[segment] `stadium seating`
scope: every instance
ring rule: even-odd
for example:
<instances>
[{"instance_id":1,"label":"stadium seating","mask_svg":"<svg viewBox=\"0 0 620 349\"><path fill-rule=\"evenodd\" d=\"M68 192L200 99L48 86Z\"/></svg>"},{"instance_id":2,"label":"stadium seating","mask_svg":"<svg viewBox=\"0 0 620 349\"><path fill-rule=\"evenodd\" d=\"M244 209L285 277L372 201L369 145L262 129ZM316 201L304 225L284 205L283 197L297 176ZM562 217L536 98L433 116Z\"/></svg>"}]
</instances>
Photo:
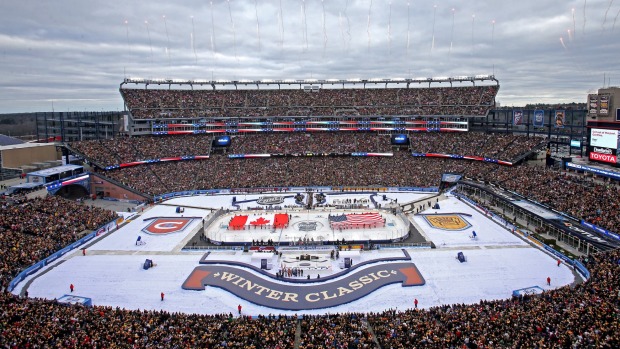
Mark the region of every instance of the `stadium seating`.
<instances>
[{"instance_id":1,"label":"stadium seating","mask_svg":"<svg viewBox=\"0 0 620 349\"><path fill-rule=\"evenodd\" d=\"M318 93L309 93L299 89L245 90L180 90L158 89L121 89L122 96L133 117L137 119L154 118L193 118L215 116L235 117L248 116L316 116L351 115L416 115L431 116L454 115L485 116L492 106L499 86L484 86L413 88L361 88L339 89L320 89Z\"/></svg>"}]
</instances>

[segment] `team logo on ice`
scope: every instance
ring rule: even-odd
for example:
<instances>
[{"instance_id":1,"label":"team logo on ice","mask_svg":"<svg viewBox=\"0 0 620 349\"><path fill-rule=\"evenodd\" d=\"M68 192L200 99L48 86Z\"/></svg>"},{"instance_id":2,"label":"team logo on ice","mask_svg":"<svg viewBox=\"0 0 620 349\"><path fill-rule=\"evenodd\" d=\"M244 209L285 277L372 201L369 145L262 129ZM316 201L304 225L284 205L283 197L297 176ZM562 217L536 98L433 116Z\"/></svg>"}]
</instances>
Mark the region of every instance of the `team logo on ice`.
<instances>
[{"instance_id":1,"label":"team logo on ice","mask_svg":"<svg viewBox=\"0 0 620 349\"><path fill-rule=\"evenodd\" d=\"M167 234L174 233L182 231L191 223L192 219L190 218L157 218L152 221L149 225L142 229L144 232L152 234Z\"/></svg>"},{"instance_id":2,"label":"team logo on ice","mask_svg":"<svg viewBox=\"0 0 620 349\"><path fill-rule=\"evenodd\" d=\"M460 215L428 215L424 217L429 224L434 228L445 230L451 230L455 231L467 229L471 227L471 224Z\"/></svg>"}]
</instances>

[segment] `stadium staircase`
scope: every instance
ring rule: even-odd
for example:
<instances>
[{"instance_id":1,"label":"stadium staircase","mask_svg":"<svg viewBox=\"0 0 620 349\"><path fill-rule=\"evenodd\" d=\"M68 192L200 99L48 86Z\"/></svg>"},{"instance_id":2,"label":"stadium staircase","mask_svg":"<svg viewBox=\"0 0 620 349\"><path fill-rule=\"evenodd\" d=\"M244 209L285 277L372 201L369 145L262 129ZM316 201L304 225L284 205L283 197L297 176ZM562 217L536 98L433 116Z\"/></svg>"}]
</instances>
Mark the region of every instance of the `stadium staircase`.
<instances>
[{"instance_id":1,"label":"stadium staircase","mask_svg":"<svg viewBox=\"0 0 620 349\"><path fill-rule=\"evenodd\" d=\"M166 185L166 184L157 174L153 169L151 166L153 165L151 164L146 164L146 167L150 170L157 180L161 183L162 187L166 189L166 192L171 192L170 188ZM132 143L130 143L135 152L138 156L138 158L145 159L147 159L146 158L138 148Z\"/></svg>"}]
</instances>

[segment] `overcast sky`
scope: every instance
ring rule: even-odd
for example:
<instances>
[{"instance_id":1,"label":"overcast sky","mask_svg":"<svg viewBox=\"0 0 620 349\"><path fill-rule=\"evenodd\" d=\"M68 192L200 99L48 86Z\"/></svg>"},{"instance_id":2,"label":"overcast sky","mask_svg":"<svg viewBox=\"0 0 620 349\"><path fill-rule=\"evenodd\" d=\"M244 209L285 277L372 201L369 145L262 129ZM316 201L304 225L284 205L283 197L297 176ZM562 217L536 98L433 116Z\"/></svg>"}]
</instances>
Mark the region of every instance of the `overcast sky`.
<instances>
[{"instance_id":1,"label":"overcast sky","mask_svg":"<svg viewBox=\"0 0 620 349\"><path fill-rule=\"evenodd\" d=\"M429 1L417 0L256 0L170 1L141 1L27 0L13 1L5 0L0 15L0 113L42 111L123 110L118 86L125 77L192 79L228 79L381 78L428 77L494 74L501 84L497 100L503 105L522 105L526 103L585 102L587 94L610 82L612 86L620 85L620 15L620 0L521 0L515 1L481 0Z\"/></svg>"}]
</instances>

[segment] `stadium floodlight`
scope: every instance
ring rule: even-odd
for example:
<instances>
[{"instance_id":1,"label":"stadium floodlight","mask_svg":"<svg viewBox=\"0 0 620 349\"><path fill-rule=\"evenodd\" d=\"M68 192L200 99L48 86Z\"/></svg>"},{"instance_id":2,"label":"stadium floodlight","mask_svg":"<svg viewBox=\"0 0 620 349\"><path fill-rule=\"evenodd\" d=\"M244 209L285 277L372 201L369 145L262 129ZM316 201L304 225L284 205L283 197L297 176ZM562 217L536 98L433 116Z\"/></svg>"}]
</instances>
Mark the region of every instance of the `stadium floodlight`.
<instances>
[{"instance_id":1,"label":"stadium floodlight","mask_svg":"<svg viewBox=\"0 0 620 349\"><path fill-rule=\"evenodd\" d=\"M278 79L275 80L276 83L280 83L284 82L284 80Z\"/></svg>"},{"instance_id":2,"label":"stadium floodlight","mask_svg":"<svg viewBox=\"0 0 620 349\"><path fill-rule=\"evenodd\" d=\"M238 81L241 83L247 83L245 84L249 83L251 83L254 81L246 79L242 79Z\"/></svg>"},{"instance_id":3,"label":"stadium floodlight","mask_svg":"<svg viewBox=\"0 0 620 349\"><path fill-rule=\"evenodd\" d=\"M393 80L398 81L404 81L405 79L401 77L397 77L399 78L385 79L383 80L388 81Z\"/></svg>"},{"instance_id":4,"label":"stadium floodlight","mask_svg":"<svg viewBox=\"0 0 620 349\"><path fill-rule=\"evenodd\" d=\"M305 82L311 83L319 81L316 79L305 79Z\"/></svg>"},{"instance_id":5,"label":"stadium floodlight","mask_svg":"<svg viewBox=\"0 0 620 349\"><path fill-rule=\"evenodd\" d=\"M450 79L447 77L437 77L435 78L434 79L434 80L439 81L447 81Z\"/></svg>"},{"instance_id":6,"label":"stadium floodlight","mask_svg":"<svg viewBox=\"0 0 620 349\"><path fill-rule=\"evenodd\" d=\"M369 80L369 81L374 82L383 81L383 79L379 78L372 78L370 79Z\"/></svg>"},{"instance_id":7,"label":"stadium floodlight","mask_svg":"<svg viewBox=\"0 0 620 349\"><path fill-rule=\"evenodd\" d=\"M221 83L228 83L232 82L229 80L219 79L217 80L216 81L216 82Z\"/></svg>"},{"instance_id":8,"label":"stadium floodlight","mask_svg":"<svg viewBox=\"0 0 620 349\"><path fill-rule=\"evenodd\" d=\"M328 79L325 81L332 82L338 82L342 80L337 79Z\"/></svg>"},{"instance_id":9,"label":"stadium floodlight","mask_svg":"<svg viewBox=\"0 0 620 349\"><path fill-rule=\"evenodd\" d=\"M208 81L203 79L198 79L200 80L194 80L194 83L201 84L208 83Z\"/></svg>"},{"instance_id":10,"label":"stadium floodlight","mask_svg":"<svg viewBox=\"0 0 620 349\"><path fill-rule=\"evenodd\" d=\"M270 79L264 79L260 81L263 83L273 83L274 81Z\"/></svg>"},{"instance_id":11,"label":"stadium floodlight","mask_svg":"<svg viewBox=\"0 0 620 349\"><path fill-rule=\"evenodd\" d=\"M480 79L488 79L491 77L488 75L476 75L475 78Z\"/></svg>"},{"instance_id":12,"label":"stadium floodlight","mask_svg":"<svg viewBox=\"0 0 620 349\"><path fill-rule=\"evenodd\" d=\"M412 80L415 82L424 82L428 81L428 78L424 77L417 77Z\"/></svg>"},{"instance_id":13,"label":"stadium floodlight","mask_svg":"<svg viewBox=\"0 0 620 349\"><path fill-rule=\"evenodd\" d=\"M296 81L292 79L285 79L284 82L288 83L292 83Z\"/></svg>"}]
</instances>

